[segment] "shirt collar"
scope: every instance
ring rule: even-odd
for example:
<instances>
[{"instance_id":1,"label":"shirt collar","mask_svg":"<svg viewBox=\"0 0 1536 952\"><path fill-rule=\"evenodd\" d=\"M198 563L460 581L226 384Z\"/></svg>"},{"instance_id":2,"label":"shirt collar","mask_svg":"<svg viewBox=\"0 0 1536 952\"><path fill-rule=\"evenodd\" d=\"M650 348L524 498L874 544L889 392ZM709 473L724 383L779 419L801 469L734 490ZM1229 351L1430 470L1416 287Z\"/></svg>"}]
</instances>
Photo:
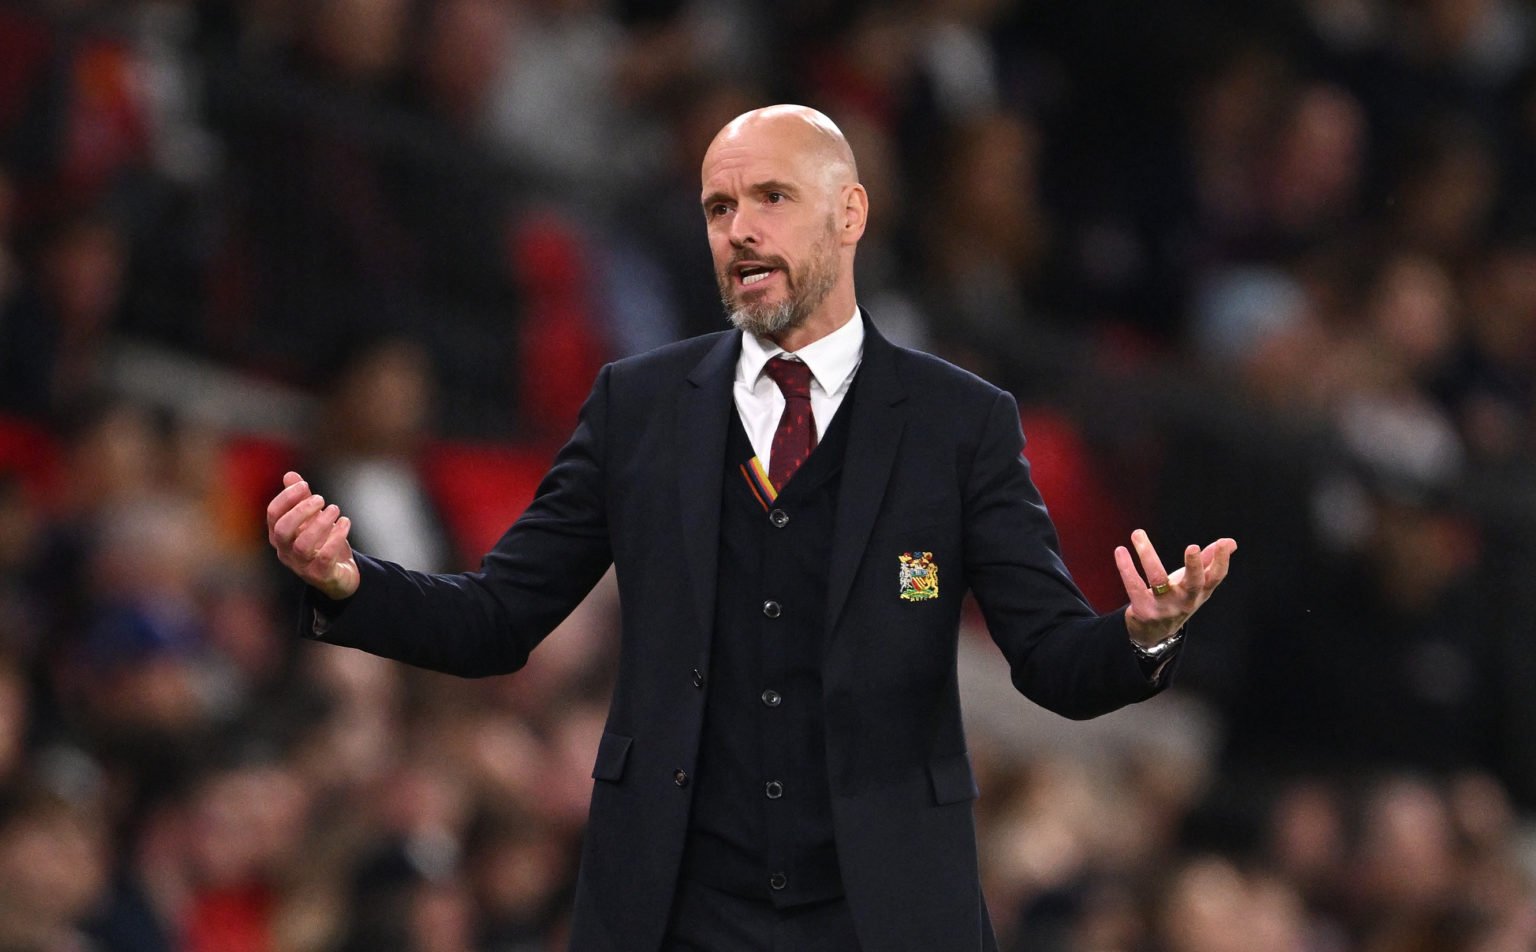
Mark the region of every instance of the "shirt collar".
<instances>
[{"instance_id":1,"label":"shirt collar","mask_svg":"<svg viewBox=\"0 0 1536 952\"><path fill-rule=\"evenodd\" d=\"M768 360L781 354L799 359L809 367L813 377L824 393L836 394L854 372L860 362L865 331L857 308L851 318L835 331L791 354L774 342L749 333L742 333L741 355L738 364L738 379L755 385Z\"/></svg>"}]
</instances>

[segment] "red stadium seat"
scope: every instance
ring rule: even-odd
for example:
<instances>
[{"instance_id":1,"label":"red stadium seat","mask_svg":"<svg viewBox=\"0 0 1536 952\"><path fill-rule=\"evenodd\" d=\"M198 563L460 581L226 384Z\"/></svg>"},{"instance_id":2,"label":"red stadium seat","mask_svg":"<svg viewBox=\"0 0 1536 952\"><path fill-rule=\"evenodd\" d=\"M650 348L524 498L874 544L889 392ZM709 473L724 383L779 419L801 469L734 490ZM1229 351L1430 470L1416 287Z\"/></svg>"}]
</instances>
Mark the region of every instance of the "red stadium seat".
<instances>
[{"instance_id":1,"label":"red stadium seat","mask_svg":"<svg viewBox=\"0 0 1536 952\"><path fill-rule=\"evenodd\" d=\"M1055 409L1029 406L1021 411L1021 421L1027 440L1025 455L1031 461L1032 474L1061 537L1063 559L1092 605L1100 611L1111 610L1125 603L1125 592L1113 559L1114 546L1127 543L1133 526L1104 476L1104 465L1094 457L1072 420Z\"/></svg>"},{"instance_id":2,"label":"red stadium seat","mask_svg":"<svg viewBox=\"0 0 1536 952\"><path fill-rule=\"evenodd\" d=\"M40 502L50 500L61 485L63 471L61 450L56 439L41 425L14 417L0 415L0 474L15 474L33 499Z\"/></svg>"},{"instance_id":3,"label":"red stadium seat","mask_svg":"<svg viewBox=\"0 0 1536 952\"><path fill-rule=\"evenodd\" d=\"M423 455L422 477L466 566L478 564L479 556L488 550L526 508L551 460L548 450L512 446L441 443Z\"/></svg>"}]
</instances>

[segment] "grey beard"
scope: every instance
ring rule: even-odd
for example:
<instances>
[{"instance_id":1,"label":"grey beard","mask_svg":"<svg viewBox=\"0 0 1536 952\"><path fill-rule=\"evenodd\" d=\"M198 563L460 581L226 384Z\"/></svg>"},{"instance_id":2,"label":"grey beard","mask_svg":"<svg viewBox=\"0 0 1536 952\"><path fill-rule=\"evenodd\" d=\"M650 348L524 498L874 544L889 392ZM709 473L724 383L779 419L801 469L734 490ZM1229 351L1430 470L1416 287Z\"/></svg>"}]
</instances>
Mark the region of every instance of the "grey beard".
<instances>
[{"instance_id":1,"label":"grey beard","mask_svg":"<svg viewBox=\"0 0 1536 952\"><path fill-rule=\"evenodd\" d=\"M783 301L772 305L734 307L726 283L721 281L722 302L732 325L739 330L752 333L760 337L772 337L787 330L801 326L830 293L836 282L835 264L829 251L818 255L804 276L803 287L797 288L791 283L790 292Z\"/></svg>"},{"instance_id":2,"label":"grey beard","mask_svg":"<svg viewBox=\"0 0 1536 952\"><path fill-rule=\"evenodd\" d=\"M730 323L737 329L761 337L770 337L803 323L806 314L800 313L796 300L788 299L773 305L731 309L730 302L726 303Z\"/></svg>"}]
</instances>

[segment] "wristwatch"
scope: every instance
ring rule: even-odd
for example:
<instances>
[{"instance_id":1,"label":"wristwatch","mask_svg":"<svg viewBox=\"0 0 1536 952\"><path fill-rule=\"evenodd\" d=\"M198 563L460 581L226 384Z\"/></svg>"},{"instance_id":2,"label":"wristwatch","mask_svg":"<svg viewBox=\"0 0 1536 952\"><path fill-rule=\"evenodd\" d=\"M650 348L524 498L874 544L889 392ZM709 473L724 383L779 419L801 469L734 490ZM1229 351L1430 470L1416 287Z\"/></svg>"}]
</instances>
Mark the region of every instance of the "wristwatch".
<instances>
[{"instance_id":1,"label":"wristwatch","mask_svg":"<svg viewBox=\"0 0 1536 952\"><path fill-rule=\"evenodd\" d=\"M1186 629L1182 627L1170 636L1150 646L1144 646L1132 639L1131 646L1141 660L1154 664L1162 662L1169 658L1174 649L1182 642Z\"/></svg>"}]
</instances>

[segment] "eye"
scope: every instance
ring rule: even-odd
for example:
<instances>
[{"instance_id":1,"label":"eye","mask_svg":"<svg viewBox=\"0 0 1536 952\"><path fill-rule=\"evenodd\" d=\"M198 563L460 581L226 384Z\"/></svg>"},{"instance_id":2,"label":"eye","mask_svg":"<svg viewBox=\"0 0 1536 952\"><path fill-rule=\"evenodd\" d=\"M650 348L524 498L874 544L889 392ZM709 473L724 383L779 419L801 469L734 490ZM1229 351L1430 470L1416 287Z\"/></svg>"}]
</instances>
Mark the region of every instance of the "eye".
<instances>
[{"instance_id":1,"label":"eye","mask_svg":"<svg viewBox=\"0 0 1536 952\"><path fill-rule=\"evenodd\" d=\"M725 202L712 203L707 209L706 213L709 218L719 218L729 212L730 208Z\"/></svg>"},{"instance_id":2,"label":"eye","mask_svg":"<svg viewBox=\"0 0 1536 952\"><path fill-rule=\"evenodd\" d=\"M765 200L770 204L778 204L787 199L783 192L775 191L771 191L766 193Z\"/></svg>"}]
</instances>

